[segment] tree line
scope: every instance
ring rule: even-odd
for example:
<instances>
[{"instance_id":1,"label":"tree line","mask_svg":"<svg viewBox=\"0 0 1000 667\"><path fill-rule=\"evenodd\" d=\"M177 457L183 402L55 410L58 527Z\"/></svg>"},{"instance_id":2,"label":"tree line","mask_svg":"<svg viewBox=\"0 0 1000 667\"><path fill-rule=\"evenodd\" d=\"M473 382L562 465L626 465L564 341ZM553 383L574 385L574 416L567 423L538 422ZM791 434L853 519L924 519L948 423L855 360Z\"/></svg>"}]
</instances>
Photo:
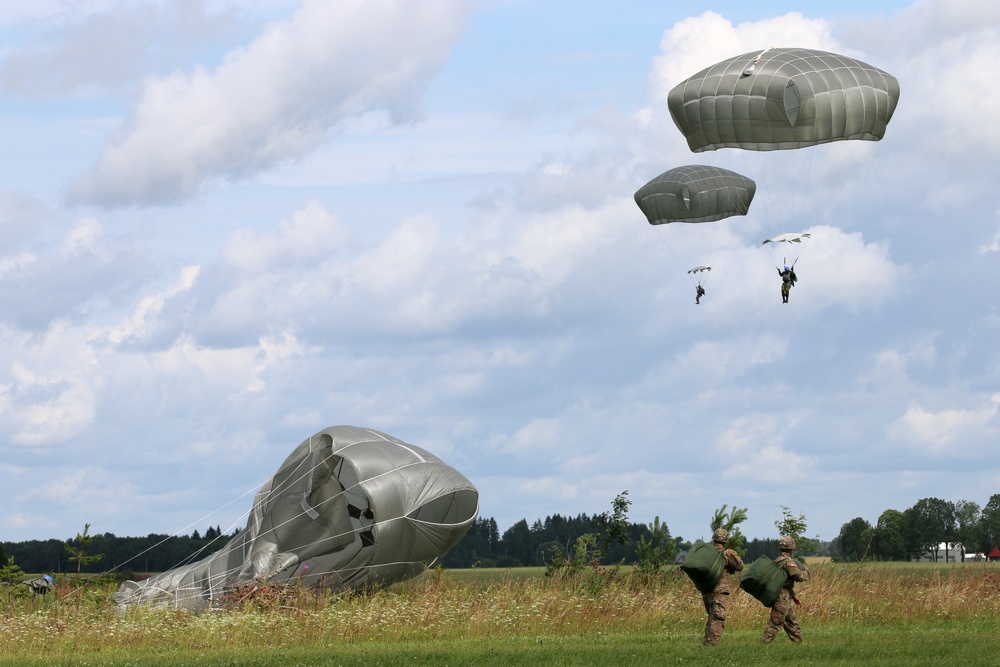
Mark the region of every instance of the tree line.
<instances>
[{"instance_id":1,"label":"tree line","mask_svg":"<svg viewBox=\"0 0 1000 667\"><path fill-rule=\"evenodd\" d=\"M925 497L906 510L885 509L874 525L859 516L844 524L833 542L805 539L805 516L795 517L784 507L785 518L775 527L797 529L798 555L827 555L846 562L868 560L913 560L929 553L937 544L961 542L968 553L987 553L1000 543L1000 494L994 494L984 508L966 499L957 502ZM81 547L73 539L0 543L0 563L11 557L24 572L160 572L205 557L224 547L235 534L223 535L217 526L200 535L198 531L186 536L151 534L145 537L118 537L110 533L91 536L86 552L104 555L100 562L83 562L73 549ZM462 540L444 556L440 564L449 568L546 566L573 553L582 537L607 535L609 519L607 513L590 516L584 513L575 516L551 515L530 522L523 518L501 533L494 517L478 517ZM628 522L625 511L612 521L620 533L614 540L604 539L594 565L650 563L651 554L670 561L692 547L692 542L671 534L666 524L657 519L651 524ZM777 555L776 539L746 539L737 532L733 544L747 562ZM724 506L706 527L710 528L727 517ZM624 493L615 500L628 504ZM736 516L737 508L733 508L728 518Z\"/></svg>"},{"instance_id":2,"label":"tree line","mask_svg":"<svg viewBox=\"0 0 1000 667\"><path fill-rule=\"evenodd\" d=\"M86 537L86 554L103 556L99 560L89 561L80 557L83 547L80 543L81 535L66 541L55 539L0 543L0 552L5 560L11 557L21 570L28 573L64 573L69 572L102 573L114 570L118 572L162 572L183 563L200 559L223 548L235 534L223 535L218 527L209 527L202 536L196 529L191 535L179 536L152 534L145 537L119 537L109 532Z\"/></svg>"},{"instance_id":3,"label":"tree line","mask_svg":"<svg viewBox=\"0 0 1000 667\"><path fill-rule=\"evenodd\" d=\"M1000 544L1000 494L993 494L983 508L973 501L963 500L953 502L934 497L920 499L911 507L905 510L888 509L882 512L874 525L859 516L844 524L830 548L842 561L852 562L867 560L912 560L927 554L941 543L961 543L967 553L989 554L992 549Z\"/></svg>"}]
</instances>

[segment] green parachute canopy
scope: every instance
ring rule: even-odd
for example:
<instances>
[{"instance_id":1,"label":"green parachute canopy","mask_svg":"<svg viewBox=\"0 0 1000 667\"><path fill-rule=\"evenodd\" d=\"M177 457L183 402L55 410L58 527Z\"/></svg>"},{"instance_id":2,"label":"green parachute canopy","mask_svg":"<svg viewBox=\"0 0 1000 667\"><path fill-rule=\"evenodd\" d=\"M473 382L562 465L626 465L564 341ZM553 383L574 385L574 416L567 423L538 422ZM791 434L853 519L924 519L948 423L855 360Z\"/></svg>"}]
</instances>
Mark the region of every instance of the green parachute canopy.
<instances>
[{"instance_id":1,"label":"green parachute canopy","mask_svg":"<svg viewBox=\"0 0 1000 667\"><path fill-rule=\"evenodd\" d=\"M709 151L727 147L758 151L793 149L845 140L879 141L882 137L897 105L900 90L897 79L886 72L853 58L823 51L798 48L770 48L760 53L750 52L719 62L681 82L668 93L667 104L672 117L693 152Z\"/></svg>"},{"instance_id":2,"label":"green parachute canopy","mask_svg":"<svg viewBox=\"0 0 1000 667\"><path fill-rule=\"evenodd\" d=\"M299 445L257 493L246 527L221 550L197 562L180 566L140 582L126 581L114 596L119 605L146 604L196 610L207 607L233 587L261 580L306 586L321 584L338 590L386 585L419 574L454 546L473 524L478 513L478 492L468 479L429 452L378 431L350 426L327 427Z\"/></svg>"},{"instance_id":3,"label":"green parachute canopy","mask_svg":"<svg viewBox=\"0 0 1000 667\"><path fill-rule=\"evenodd\" d=\"M636 191L634 199L651 225L656 225L674 222L698 223L717 221L731 216L746 215L756 191L756 185L754 181L733 171L717 167L704 165L687 165L671 169L661 174Z\"/></svg>"}]
</instances>

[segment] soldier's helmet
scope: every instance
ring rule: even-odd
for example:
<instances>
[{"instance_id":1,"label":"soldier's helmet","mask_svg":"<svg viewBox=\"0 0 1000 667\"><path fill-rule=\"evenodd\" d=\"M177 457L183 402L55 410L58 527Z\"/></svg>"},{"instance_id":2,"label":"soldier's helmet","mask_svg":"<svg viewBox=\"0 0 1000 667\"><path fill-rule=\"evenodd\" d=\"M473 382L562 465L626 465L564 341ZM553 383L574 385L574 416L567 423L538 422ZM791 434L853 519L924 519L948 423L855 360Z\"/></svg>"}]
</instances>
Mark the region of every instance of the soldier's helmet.
<instances>
[{"instance_id":1,"label":"soldier's helmet","mask_svg":"<svg viewBox=\"0 0 1000 667\"><path fill-rule=\"evenodd\" d=\"M724 529L720 528L713 531L712 538L713 542L725 545L729 542L729 533Z\"/></svg>"},{"instance_id":2,"label":"soldier's helmet","mask_svg":"<svg viewBox=\"0 0 1000 667\"><path fill-rule=\"evenodd\" d=\"M778 541L778 545L779 551L793 551L795 548L795 541L792 537L788 536L781 536Z\"/></svg>"}]
</instances>

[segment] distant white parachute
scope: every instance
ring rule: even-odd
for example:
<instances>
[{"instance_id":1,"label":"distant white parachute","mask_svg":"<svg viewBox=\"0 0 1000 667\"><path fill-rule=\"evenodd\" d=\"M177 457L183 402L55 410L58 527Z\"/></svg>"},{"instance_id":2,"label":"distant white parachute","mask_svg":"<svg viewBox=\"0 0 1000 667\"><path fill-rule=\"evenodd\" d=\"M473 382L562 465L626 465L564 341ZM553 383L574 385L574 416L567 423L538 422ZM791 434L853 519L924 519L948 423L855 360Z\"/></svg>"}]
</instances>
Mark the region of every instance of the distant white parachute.
<instances>
[{"instance_id":1,"label":"distant white parachute","mask_svg":"<svg viewBox=\"0 0 1000 667\"><path fill-rule=\"evenodd\" d=\"M764 240L761 245L768 246L773 261L777 267L786 266L794 267L804 249L804 242L811 238L811 233L785 233ZM781 255L781 262L778 261L778 255ZM798 244L793 250L792 244Z\"/></svg>"},{"instance_id":2,"label":"distant white parachute","mask_svg":"<svg viewBox=\"0 0 1000 667\"><path fill-rule=\"evenodd\" d=\"M114 596L119 605L144 604L194 610L206 608L231 588L257 580L293 583L304 586L322 584L339 590L385 585L417 575L454 547L474 522L478 513L478 491L469 480L428 451L375 430L338 425L321 431L299 445L257 493L247 524L223 549L195 563L180 566L141 582L126 581Z\"/></svg>"}]
</instances>

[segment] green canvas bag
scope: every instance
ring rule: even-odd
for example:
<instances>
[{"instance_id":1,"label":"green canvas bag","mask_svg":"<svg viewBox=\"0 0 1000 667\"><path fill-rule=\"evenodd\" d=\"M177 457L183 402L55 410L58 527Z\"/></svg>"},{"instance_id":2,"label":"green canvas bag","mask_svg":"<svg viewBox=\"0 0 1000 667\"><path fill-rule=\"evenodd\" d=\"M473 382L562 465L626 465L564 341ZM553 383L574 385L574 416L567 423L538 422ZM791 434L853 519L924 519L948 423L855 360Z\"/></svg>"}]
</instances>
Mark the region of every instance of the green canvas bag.
<instances>
[{"instance_id":1,"label":"green canvas bag","mask_svg":"<svg viewBox=\"0 0 1000 667\"><path fill-rule=\"evenodd\" d=\"M740 588L758 600L766 607L772 607L777 599L788 578L788 574L782 567L767 556L761 556L752 563L743 574L740 580Z\"/></svg>"},{"instance_id":2,"label":"green canvas bag","mask_svg":"<svg viewBox=\"0 0 1000 667\"><path fill-rule=\"evenodd\" d=\"M706 543L701 540L697 540L694 545L688 552L680 567L691 579L698 590L704 592L712 592L722 577L724 570L724 560L721 552L717 551L712 543Z\"/></svg>"}]
</instances>

